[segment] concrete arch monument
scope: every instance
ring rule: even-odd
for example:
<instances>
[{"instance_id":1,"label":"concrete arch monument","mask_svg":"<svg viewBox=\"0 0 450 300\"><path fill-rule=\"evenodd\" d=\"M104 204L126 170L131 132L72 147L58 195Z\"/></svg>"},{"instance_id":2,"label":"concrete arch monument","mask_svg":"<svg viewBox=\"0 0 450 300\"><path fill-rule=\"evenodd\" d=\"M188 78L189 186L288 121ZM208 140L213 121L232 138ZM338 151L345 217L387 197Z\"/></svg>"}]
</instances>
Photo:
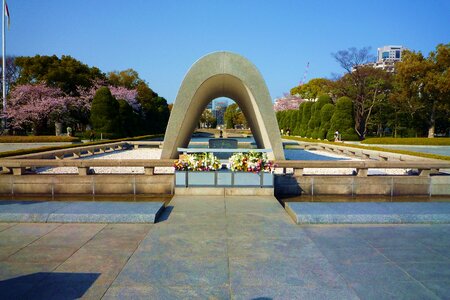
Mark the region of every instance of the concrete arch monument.
<instances>
[{"instance_id":1,"label":"concrete arch monument","mask_svg":"<svg viewBox=\"0 0 450 300\"><path fill-rule=\"evenodd\" d=\"M161 158L178 158L177 148L187 146L201 114L209 102L219 97L226 97L234 100L242 110L247 120L258 147L259 148L272 149L273 152L269 153L269 157L280 160L284 159L284 155L280 133L269 91L260 73L252 63L242 56L228 52L214 52L201 58L193 65L185 76L178 93L171 113L165 135L162 154Z\"/></svg>"}]
</instances>

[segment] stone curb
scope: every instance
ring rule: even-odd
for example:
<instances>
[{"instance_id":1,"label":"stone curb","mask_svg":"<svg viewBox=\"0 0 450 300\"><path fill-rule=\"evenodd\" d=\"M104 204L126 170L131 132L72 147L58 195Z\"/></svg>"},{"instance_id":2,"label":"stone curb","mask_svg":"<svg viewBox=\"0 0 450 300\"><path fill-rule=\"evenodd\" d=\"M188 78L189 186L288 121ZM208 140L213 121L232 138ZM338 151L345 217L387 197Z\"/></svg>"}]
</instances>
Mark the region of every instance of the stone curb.
<instances>
[{"instance_id":1,"label":"stone curb","mask_svg":"<svg viewBox=\"0 0 450 300\"><path fill-rule=\"evenodd\" d=\"M164 209L164 202L69 202L25 201L2 201L0 204L0 222L35 222L48 223L52 222L65 223L155 223L158 217Z\"/></svg>"},{"instance_id":2,"label":"stone curb","mask_svg":"<svg viewBox=\"0 0 450 300\"><path fill-rule=\"evenodd\" d=\"M285 202L285 209L294 221L298 224L450 224L450 203L440 202L433 202L419 203L415 202L393 203L378 202L336 203L323 202L319 203L303 202Z\"/></svg>"}]
</instances>

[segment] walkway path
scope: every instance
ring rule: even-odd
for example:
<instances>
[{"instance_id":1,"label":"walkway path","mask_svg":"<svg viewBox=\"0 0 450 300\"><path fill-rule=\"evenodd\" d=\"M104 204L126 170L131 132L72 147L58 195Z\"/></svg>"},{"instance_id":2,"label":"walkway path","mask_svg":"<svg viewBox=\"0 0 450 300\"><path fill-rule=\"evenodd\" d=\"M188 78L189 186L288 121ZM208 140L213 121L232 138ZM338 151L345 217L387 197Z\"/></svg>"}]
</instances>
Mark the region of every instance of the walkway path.
<instances>
[{"instance_id":1,"label":"walkway path","mask_svg":"<svg viewBox=\"0 0 450 300\"><path fill-rule=\"evenodd\" d=\"M175 196L159 223L153 225L133 224L0 224L0 298L69 299L82 296L88 299L206 299L446 299L450 293L450 225L316 226L296 226L274 197L179 197Z\"/></svg>"}]
</instances>

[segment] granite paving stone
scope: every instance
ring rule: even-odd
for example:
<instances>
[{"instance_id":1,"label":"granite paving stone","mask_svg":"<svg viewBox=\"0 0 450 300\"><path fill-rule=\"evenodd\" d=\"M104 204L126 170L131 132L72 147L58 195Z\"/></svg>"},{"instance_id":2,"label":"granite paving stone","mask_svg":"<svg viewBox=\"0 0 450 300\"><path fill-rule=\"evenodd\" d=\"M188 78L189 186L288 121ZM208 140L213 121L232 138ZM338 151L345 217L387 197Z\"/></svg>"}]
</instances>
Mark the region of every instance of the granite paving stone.
<instances>
[{"instance_id":1,"label":"granite paving stone","mask_svg":"<svg viewBox=\"0 0 450 300\"><path fill-rule=\"evenodd\" d=\"M448 299L450 282L450 224L315 225L296 225L274 197L251 196L237 197L174 196L155 224L53 223L0 223L0 298L61 299L67 298L98 299L405 299ZM372 210L381 215L383 207L376 203L363 209ZM410 206L403 211L409 215L421 206ZM333 207L325 205L326 211Z\"/></svg>"},{"instance_id":2,"label":"granite paving stone","mask_svg":"<svg viewBox=\"0 0 450 300\"><path fill-rule=\"evenodd\" d=\"M137 253L145 253L150 254L154 257L158 257L162 259L166 258L169 259L175 257L183 257L187 259L207 257L225 256L227 249L227 242L225 238L220 238L197 236L174 236L168 237L160 236L156 237L150 236L149 238L142 242L136 252Z\"/></svg>"},{"instance_id":3,"label":"granite paving stone","mask_svg":"<svg viewBox=\"0 0 450 300\"><path fill-rule=\"evenodd\" d=\"M0 261L6 260L7 258L18 251L24 247L21 246L0 246Z\"/></svg>"},{"instance_id":4,"label":"granite paving stone","mask_svg":"<svg viewBox=\"0 0 450 300\"><path fill-rule=\"evenodd\" d=\"M228 239L228 254L230 258L239 257L243 258L256 256L269 258L276 253L282 257L294 257L300 259L313 259L324 258L321 252L317 247L308 237L300 238L272 238L262 239L258 236L252 237L239 237Z\"/></svg>"},{"instance_id":5,"label":"granite paving stone","mask_svg":"<svg viewBox=\"0 0 450 300\"><path fill-rule=\"evenodd\" d=\"M230 299L230 291L228 286L220 287L194 286L163 285L162 285L113 285L108 291L102 299L153 299L157 300L176 299Z\"/></svg>"},{"instance_id":6,"label":"granite paving stone","mask_svg":"<svg viewBox=\"0 0 450 300\"><path fill-rule=\"evenodd\" d=\"M372 283L370 284L382 285L388 282L395 281L393 282L402 281L413 281L413 279L404 271L394 263L355 263L349 264L337 263L333 263L334 267L345 280L350 283L358 282L366 284Z\"/></svg>"},{"instance_id":7,"label":"granite paving stone","mask_svg":"<svg viewBox=\"0 0 450 300\"><path fill-rule=\"evenodd\" d=\"M426 288L442 299L450 299L450 279L448 278L444 278L443 280L431 281L425 280L420 282L422 283Z\"/></svg>"},{"instance_id":8,"label":"granite paving stone","mask_svg":"<svg viewBox=\"0 0 450 300\"><path fill-rule=\"evenodd\" d=\"M11 227L16 225L16 223L0 223L0 232L1 232Z\"/></svg>"},{"instance_id":9,"label":"granite paving stone","mask_svg":"<svg viewBox=\"0 0 450 300\"><path fill-rule=\"evenodd\" d=\"M413 250L415 251L408 251L405 249L399 247L397 248L385 248L387 249L380 248L379 251L386 257L390 260L394 262L402 263L413 262L437 262L450 263L450 259L446 257L431 249L419 248Z\"/></svg>"},{"instance_id":10,"label":"granite paving stone","mask_svg":"<svg viewBox=\"0 0 450 300\"><path fill-rule=\"evenodd\" d=\"M445 257L448 259L450 259L450 247L445 246L441 246L437 245L429 244L430 248L431 249L436 252Z\"/></svg>"},{"instance_id":11,"label":"granite paving stone","mask_svg":"<svg viewBox=\"0 0 450 300\"><path fill-rule=\"evenodd\" d=\"M107 222L114 223L154 223L158 215L163 208L165 202L106 202L106 201L99 204L95 202L73 202L66 206L52 213L48 217L48 222L71 222L82 223L86 222L93 223L98 222L103 223Z\"/></svg>"},{"instance_id":12,"label":"granite paving stone","mask_svg":"<svg viewBox=\"0 0 450 300\"><path fill-rule=\"evenodd\" d=\"M49 263L54 262L59 263L63 262L71 256L79 248L63 247L57 247L39 246L29 245L9 257L8 257L7 261L12 262L19 262L24 261L32 263Z\"/></svg>"},{"instance_id":13,"label":"granite paving stone","mask_svg":"<svg viewBox=\"0 0 450 300\"><path fill-rule=\"evenodd\" d=\"M317 258L313 260L283 257L279 256L265 257L255 257L235 258L230 258L230 279L232 287L245 286L276 286L284 284L314 287L324 286L329 287L342 287L346 286L345 282L340 278L334 268L325 258Z\"/></svg>"},{"instance_id":14,"label":"granite paving stone","mask_svg":"<svg viewBox=\"0 0 450 300\"><path fill-rule=\"evenodd\" d=\"M0 201L0 221L5 222L46 222L51 214L60 209L68 206L69 204L64 202L48 201Z\"/></svg>"},{"instance_id":15,"label":"granite paving stone","mask_svg":"<svg viewBox=\"0 0 450 300\"><path fill-rule=\"evenodd\" d=\"M399 263L400 267L411 276L420 281L429 281L433 280L437 281L442 280L450 280L450 262L413 262L411 263Z\"/></svg>"},{"instance_id":16,"label":"granite paving stone","mask_svg":"<svg viewBox=\"0 0 450 300\"><path fill-rule=\"evenodd\" d=\"M33 242L33 246L61 246L68 247L80 247L92 238L101 230L107 225L103 224L76 224L66 223L68 224L63 224L48 234L44 236Z\"/></svg>"},{"instance_id":17,"label":"granite paving stone","mask_svg":"<svg viewBox=\"0 0 450 300\"><path fill-rule=\"evenodd\" d=\"M410 223L432 223L436 224L445 223L450 223L450 203L446 202L404 202L400 203L390 202L350 202L352 203L336 202L289 202L285 204L289 211L293 212L293 217L296 223L301 224L374 224L378 223L383 224Z\"/></svg>"},{"instance_id":18,"label":"granite paving stone","mask_svg":"<svg viewBox=\"0 0 450 300\"><path fill-rule=\"evenodd\" d=\"M60 224L30 223L22 223L4 230L5 231L0 232L0 246L25 246L29 244L55 229L60 226Z\"/></svg>"},{"instance_id":19,"label":"granite paving stone","mask_svg":"<svg viewBox=\"0 0 450 300\"><path fill-rule=\"evenodd\" d=\"M259 299L263 300L270 299L286 299L299 300L318 299L341 300L341 299L356 300L360 299L352 289L346 286L333 287L325 286L299 286L283 284L285 285L271 286L246 286L242 285L233 288L233 299Z\"/></svg>"},{"instance_id":20,"label":"granite paving stone","mask_svg":"<svg viewBox=\"0 0 450 300\"><path fill-rule=\"evenodd\" d=\"M362 263L379 263L381 264L390 262L387 258L378 251L372 247L368 246L343 248L327 247L321 247L320 250L327 258L330 262L337 263L345 264Z\"/></svg>"},{"instance_id":21,"label":"granite paving stone","mask_svg":"<svg viewBox=\"0 0 450 300\"><path fill-rule=\"evenodd\" d=\"M216 287L228 284L228 260L226 256L208 257L190 259L173 257L169 260L165 260L144 254L139 253L132 256L125 267L121 272L115 281L116 284L121 285L146 284L177 285L204 286Z\"/></svg>"},{"instance_id":22,"label":"granite paving stone","mask_svg":"<svg viewBox=\"0 0 450 300\"><path fill-rule=\"evenodd\" d=\"M352 283L350 286L357 294L360 299L377 299L381 300L388 299L417 300L426 300L424 299L436 300L440 299L440 297L425 287L420 283L415 281L386 281L381 284L374 283L372 284L368 284L357 282Z\"/></svg>"}]
</instances>

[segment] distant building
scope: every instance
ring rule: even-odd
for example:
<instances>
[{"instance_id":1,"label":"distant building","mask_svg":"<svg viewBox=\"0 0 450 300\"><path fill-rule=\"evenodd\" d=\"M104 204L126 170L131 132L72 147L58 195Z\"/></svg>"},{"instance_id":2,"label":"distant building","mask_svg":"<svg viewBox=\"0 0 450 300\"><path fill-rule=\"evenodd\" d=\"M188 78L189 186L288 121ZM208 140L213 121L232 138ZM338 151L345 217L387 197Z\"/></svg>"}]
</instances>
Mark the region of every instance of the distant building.
<instances>
[{"instance_id":1,"label":"distant building","mask_svg":"<svg viewBox=\"0 0 450 300\"><path fill-rule=\"evenodd\" d=\"M374 65L375 68L380 68L386 71L390 72L394 72L395 70L395 63L398 62L402 61L402 52L407 49L402 46L384 46L382 47L377 49L377 60Z\"/></svg>"},{"instance_id":2,"label":"distant building","mask_svg":"<svg viewBox=\"0 0 450 300\"><path fill-rule=\"evenodd\" d=\"M408 48L401 46L396 46L391 45L387 46L384 46L377 49L377 58L376 62L368 63L361 66L372 66L372 67L384 70L388 72L395 72L395 63L402 61L402 52ZM356 66L352 68L353 72L358 66Z\"/></svg>"},{"instance_id":3,"label":"distant building","mask_svg":"<svg viewBox=\"0 0 450 300\"><path fill-rule=\"evenodd\" d=\"M215 101L215 106L213 111L214 113L214 117L215 117L217 121L217 125L223 125L224 123L224 116L226 109L228 105L228 102L224 101L217 101L216 103Z\"/></svg>"}]
</instances>

